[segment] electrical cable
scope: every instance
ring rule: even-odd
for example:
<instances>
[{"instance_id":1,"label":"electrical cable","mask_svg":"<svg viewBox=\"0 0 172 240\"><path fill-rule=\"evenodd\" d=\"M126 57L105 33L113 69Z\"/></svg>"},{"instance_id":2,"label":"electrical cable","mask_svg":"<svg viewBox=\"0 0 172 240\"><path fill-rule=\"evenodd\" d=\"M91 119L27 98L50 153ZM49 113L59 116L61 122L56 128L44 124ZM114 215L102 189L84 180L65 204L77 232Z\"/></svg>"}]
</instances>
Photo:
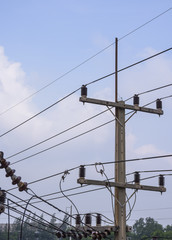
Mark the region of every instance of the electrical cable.
<instances>
[{"instance_id":1,"label":"electrical cable","mask_svg":"<svg viewBox=\"0 0 172 240\"><path fill-rule=\"evenodd\" d=\"M29 219L33 221L33 222L43 226L47 228L47 227L50 228L54 230L54 227L51 226L47 220L47 223L44 223L44 222L34 218L35 217L31 217L31 215L26 214L28 220ZM10 207L10 210L18 214L20 214L21 217L23 214L21 211L13 207ZM41 216L36 215L35 213L34 216L36 216L42 220L44 219L41 218L39 217ZM19 218L16 219L20 220L21 222L23 221ZM27 223L26 220L25 223Z\"/></svg>"},{"instance_id":2,"label":"electrical cable","mask_svg":"<svg viewBox=\"0 0 172 240\"><path fill-rule=\"evenodd\" d=\"M76 193L69 194L67 195L68 197L80 195L85 193L89 193L92 192L106 189L106 187L101 187L93 189L80 192ZM46 201L50 201L59 199L64 198L64 196L61 196L57 197L46 199ZM39 201L32 202L32 204L36 204L42 202L41 200ZM82 186L82 189L84 186L86 185Z\"/></svg>"},{"instance_id":3,"label":"electrical cable","mask_svg":"<svg viewBox=\"0 0 172 240\"><path fill-rule=\"evenodd\" d=\"M45 231L49 233L54 234L54 233L49 231L46 229L40 228L42 227L35 226L27 222L24 222L31 227L41 230ZM10 217L15 218L13 219L20 220L18 218L10 214ZM4 212L4 214L8 215L7 214L7 213Z\"/></svg>"},{"instance_id":4,"label":"electrical cable","mask_svg":"<svg viewBox=\"0 0 172 240\"><path fill-rule=\"evenodd\" d=\"M34 194L35 197L41 200L47 204L48 205L52 207L60 212L61 212L69 216L70 217L74 218L76 221L76 218L75 218L70 214L62 210L50 203L46 200L45 200L34 193L33 190L32 190L29 188L28 187L27 192L29 195L32 195L28 193L28 189L29 190L33 193L31 194ZM84 225L88 227L94 231L96 230L92 227L87 225L88 224L83 223ZM76 229L78 228L73 226L71 227L74 227ZM69 222L68 225L70 225Z\"/></svg>"},{"instance_id":5,"label":"electrical cable","mask_svg":"<svg viewBox=\"0 0 172 240\"><path fill-rule=\"evenodd\" d=\"M137 94L138 96L148 93L158 90L168 87L172 86L172 84L166 84L168 85L164 85L153 89L142 92ZM129 98L125 100L125 102L133 98L133 97L134 96L130 97ZM163 99L162 97L161 99Z\"/></svg>"},{"instance_id":6,"label":"electrical cable","mask_svg":"<svg viewBox=\"0 0 172 240\"><path fill-rule=\"evenodd\" d=\"M33 199L34 196L32 196L28 201L24 210L24 211L21 223L20 232L20 240L22 240L23 224L24 222L25 213L26 213L29 202Z\"/></svg>"},{"instance_id":7,"label":"electrical cable","mask_svg":"<svg viewBox=\"0 0 172 240\"><path fill-rule=\"evenodd\" d=\"M172 95L171 95L164 97L160 98L161 100L165 99L170 98L172 97Z\"/></svg>"},{"instance_id":8,"label":"electrical cable","mask_svg":"<svg viewBox=\"0 0 172 240\"><path fill-rule=\"evenodd\" d=\"M140 158L130 159L123 160L119 161L115 161L103 162L101 163L105 165L106 164L119 164L123 162L127 162L140 161L150 160L160 158L165 158L172 157L172 154L168 154L164 155L160 155L149 157ZM59 172L61 173L58 173L51 175L48 176L40 179L38 179L27 184L29 185L40 182L41 181L43 181L56 176L63 174L63 172ZM95 166L95 163L91 164L86 164L82 166L88 167ZM69 171L71 171L79 168L81 166L78 166L68 170ZM16 189L16 187L14 188L7 190L10 191Z\"/></svg>"},{"instance_id":9,"label":"electrical cable","mask_svg":"<svg viewBox=\"0 0 172 240\"><path fill-rule=\"evenodd\" d=\"M110 219L103 214L95 212L92 212L91 215L95 217L97 217L93 214L99 214L103 217L109 221L110 222L106 222L110 224L114 223L114 221ZM82 215L81 213L80 215ZM84 213L83 215L85 215ZM102 221L103 221L103 220L102 219ZM105 221L104 220L104 222L105 222Z\"/></svg>"},{"instance_id":10,"label":"electrical cable","mask_svg":"<svg viewBox=\"0 0 172 240\"><path fill-rule=\"evenodd\" d=\"M20 162L25 161L25 160L38 155L44 152L48 151L52 149L68 142L84 135L100 128L106 125L115 121L115 119L111 120L98 126L91 129L75 136L68 139L60 143L54 145L43 150L38 152L26 157L16 161L10 164L13 165Z\"/></svg>"},{"instance_id":11,"label":"electrical cable","mask_svg":"<svg viewBox=\"0 0 172 240\"><path fill-rule=\"evenodd\" d=\"M170 8L156 16L143 24L135 29L131 31L127 34L120 38L119 40L121 40L125 38L138 30L146 25L150 23L156 19L163 15L169 11L172 10L172 7L170 7Z\"/></svg>"},{"instance_id":12,"label":"electrical cable","mask_svg":"<svg viewBox=\"0 0 172 240\"><path fill-rule=\"evenodd\" d=\"M62 179L64 182L64 180L68 173L69 175L69 172L68 172L67 170L61 178L59 184L60 191L65 198L73 205L78 215L80 215L78 209L72 200L66 195L65 195L63 190L62 189L62 185L61 187Z\"/></svg>"},{"instance_id":13,"label":"electrical cable","mask_svg":"<svg viewBox=\"0 0 172 240\"><path fill-rule=\"evenodd\" d=\"M50 137L42 141L27 148L16 153L11 155L12 156L10 156L5 159L9 159L30 149L39 145L49 140L66 132L86 122L104 113L108 111L108 109L106 110L101 112L81 122L69 128L68 128L65 130ZM139 93L142 94L152 91L163 88L164 87L171 86L172 84L167 84L169 85L165 85L154 89L149 90L145 92ZM160 98L160 99L164 99L167 98L172 97L172 95L168 96ZM129 117L126 121L127 121L137 112L135 111L132 116ZM156 102L154 101L150 103L149 103L146 105L145 106L149 105L154 102ZM129 97L128 101L130 99Z\"/></svg>"},{"instance_id":14,"label":"electrical cable","mask_svg":"<svg viewBox=\"0 0 172 240\"><path fill-rule=\"evenodd\" d=\"M164 53L172 50L172 48L169 48L164 50L160 52L158 52L158 53L148 57L144 59L130 65L129 65L126 67L120 69L116 72L113 72L109 74L95 80L89 82L89 83L83 85L87 86L93 84L102 80L106 78L116 74L117 73L121 72L130 68L144 62L160 55Z\"/></svg>"},{"instance_id":15,"label":"electrical cable","mask_svg":"<svg viewBox=\"0 0 172 240\"><path fill-rule=\"evenodd\" d=\"M97 117L106 112L108 112L108 109L105 110L89 118L87 118L87 119L76 124L71 127L68 128L50 137L45 139L44 140L33 145L29 147L14 154L13 154L6 158L7 159L9 159L22 153L35 147L52 139L65 133L87 122L88 121L93 119Z\"/></svg>"},{"instance_id":16,"label":"electrical cable","mask_svg":"<svg viewBox=\"0 0 172 240\"><path fill-rule=\"evenodd\" d=\"M172 169L167 170L169 169L162 169L164 170L161 169L159 170L139 170L134 172L128 173L125 175L128 176L134 174L136 172L142 173L146 173L159 172L171 172L172 170Z\"/></svg>"},{"instance_id":17,"label":"electrical cable","mask_svg":"<svg viewBox=\"0 0 172 240\"><path fill-rule=\"evenodd\" d=\"M36 153L29 156L16 161L10 164L12 165L23 161L29 158L33 157L42 153L50 150L61 145L77 138L86 134L104 126L116 120L114 119L110 121L109 121L94 128L92 128L92 129L80 134L66 140L60 143L54 145L50 147ZM132 111L126 114L127 115L131 113L133 113L132 117L137 111ZM149 105L156 101L157 100L153 101L143 106L144 107ZM163 99L172 97L172 95L164 97L163 98ZM131 118L130 116L129 119ZM160 99L162 99L161 97ZM127 119L126 121L128 121Z\"/></svg>"},{"instance_id":18,"label":"electrical cable","mask_svg":"<svg viewBox=\"0 0 172 240\"><path fill-rule=\"evenodd\" d=\"M114 216L115 224L116 226L117 224L115 212L114 203L114 197L119 204L120 204L120 203L116 197L112 192L112 188L111 188L109 180L106 174L105 175L105 170L102 174L105 176L108 184L106 186L107 190L111 193L111 197L112 211Z\"/></svg>"},{"instance_id":19,"label":"electrical cable","mask_svg":"<svg viewBox=\"0 0 172 240\"><path fill-rule=\"evenodd\" d=\"M59 231L60 230L57 226L53 224L48 222L48 221L44 219L42 219L54 228L52 229L55 229ZM11 200L9 200L18 206L19 207L25 210L26 209L22 206L18 204ZM27 209L28 212L31 213L33 212ZM33 214L38 217L40 217L36 214ZM22 236L20 233L20 237ZM22 230L22 225L21 228ZM21 229L20 232L21 234ZM30 205L31 205L31 204L30 203ZM13 207L13 209L14 209L14 208ZM61 221L62 221L62 220L61 219ZM22 224L22 221L21 222ZM21 239L22 238L20 238L20 239Z\"/></svg>"},{"instance_id":20,"label":"electrical cable","mask_svg":"<svg viewBox=\"0 0 172 240\"><path fill-rule=\"evenodd\" d=\"M7 199L7 203L8 213L8 231L7 229L8 233L8 240L10 240L10 211L9 207L10 209L9 204L9 199Z\"/></svg>"},{"instance_id":21,"label":"electrical cable","mask_svg":"<svg viewBox=\"0 0 172 240\"><path fill-rule=\"evenodd\" d=\"M7 131L0 135L0 137L2 137L14 130L31 120L36 117L42 113L46 111L57 104L58 103L72 95L81 89L81 87L77 89L67 95L61 99L44 109L38 113L34 115L26 120L19 124ZM118 73L125 70L130 68L139 64L155 57L171 50L172 50L172 48L169 48L167 49L151 56L149 56L149 57L132 64L117 71L117 73ZM92 81L84 85L86 86L90 85L106 78L115 74L116 74L116 72L112 72L114 73L111 73L105 76Z\"/></svg>"},{"instance_id":22,"label":"electrical cable","mask_svg":"<svg viewBox=\"0 0 172 240\"><path fill-rule=\"evenodd\" d=\"M127 201L129 208L129 213L131 212L131 208L130 199L128 197L127 192L125 193L126 195ZM127 182L127 178L125 173L125 182ZM128 215L132 215L130 214L128 214L126 217L126 222L127 220Z\"/></svg>"},{"instance_id":23,"label":"electrical cable","mask_svg":"<svg viewBox=\"0 0 172 240\"><path fill-rule=\"evenodd\" d=\"M136 203L136 191L135 193L135 197L133 205L129 214L129 218L128 216L126 221L128 221L130 219L131 215L132 212Z\"/></svg>"},{"instance_id":24,"label":"electrical cable","mask_svg":"<svg viewBox=\"0 0 172 240\"><path fill-rule=\"evenodd\" d=\"M150 157L136 158L124 160L116 161L103 162L100 164L119 164L123 162L129 162L138 161L151 160L159 158L165 158L172 157L172 154L167 154L165 155L159 155ZM86 164L82 166L86 167L93 166L96 164L91 163L93 164Z\"/></svg>"},{"instance_id":25,"label":"electrical cable","mask_svg":"<svg viewBox=\"0 0 172 240\"><path fill-rule=\"evenodd\" d=\"M72 95L81 89L82 88L79 88L75 90L65 96L59 100L49 106L45 108L41 111L31 117L27 119L21 123L17 125L9 130L0 135L0 137L2 137L14 130L26 123L39 115L51 108L59 103Z\"/></svg>"},{"instance_id":26,"label":"electrical cable","mask_svg":"<svg viewBox=\"0 0 172 240\"><path fill-rule=\"evenodd\" d=\"M1 113L0 114L1 115L2 115L15 107L29 99L35 95L51 85L62 78L70 73L81 66L89 61L95 57L109 48L115 44L115 41L109 45L104 48L95 54L85 60L79 64L69 70L54 80L48 84L44 86L30 95L25 98L19 102L10 107ZM131 31L126 34L120 38L119 38L118 42L119 41L134 33L135 32L145 26L153 21L158 18L165 14L172 9L172 8L169 8L148 21Z\"/></svg>"},{"instance_id":27,"label":"electrical cable","mask_svg":"<svg viewBox=\"0 0 172 240\"><path fill-rule=\"evenodd\" d=\"M44 210L37 207L30 203L28 204L39 211L41 211L41 212L46 214L51 217L52 217L52 214L50 214ZM28 202L15 195L7 191L6 190L7 193L16 198L26 203ZM54 215L55 219L56 219L62 222L64 221L59 218L55 216ZM62 210L59 209L60 211L68 215L70 214L68 214ZM41 197L41 202L42 200L44 202L42 198ZM14 203L17 205L17 204L15 201ZM73 228L75 228L75 227L71 225ZM70 225L69 223L66 224ZM19 205L20 207L22 206L20 205ZM38 197L39 198L40 200L40 197ZM45 202L47 203L46 200ZM51 205L50 203L49 205Z\"/></svg>"}]
</instances>

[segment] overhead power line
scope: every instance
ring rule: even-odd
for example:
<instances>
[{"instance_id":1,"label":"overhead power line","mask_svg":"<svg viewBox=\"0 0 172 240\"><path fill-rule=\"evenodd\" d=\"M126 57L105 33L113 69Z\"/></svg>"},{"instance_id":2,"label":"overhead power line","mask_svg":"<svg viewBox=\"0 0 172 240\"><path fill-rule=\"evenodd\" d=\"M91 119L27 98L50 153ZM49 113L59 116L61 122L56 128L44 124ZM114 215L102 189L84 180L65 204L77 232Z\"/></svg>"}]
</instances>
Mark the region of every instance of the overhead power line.
<instances>
[{"instance_id":1,"label":"overhead power line","mask_svg":"<svg viewBox=\"0 0 172 240\"><path fill-rule=\"evenodd\" d=\"M137 94L137 95L141 95L155 91L168 87L172 86L172 83L168 84L167 84L156 88L145 91ZM125 102L133 98L133 96L125 100ZM165 98L160 98L163 99Z\"/></svg>"},{"instance_id":2,"label":"overhead power line","mask_svg":"<svg viewBox=\"0 0 172 240\"><path fill-rule=\"evenodd\" d=\"M93 116L74 125L73 126L66 129L54 135L39 142L18 152L11 155L5 158L8 159L9 159L18 155L33 148L42 144L50 140L67 132L87 122L88 121L93 119L110 110L108 109L105 110ZM172 84L166 84L168 85L163 85L163 86L148 90L144 92L137 94L139 95L143 94L157 90L159 90L163 88L172 86ZM172 95L163 97L159 98L162 99L160 100L165 99L167 98L172 97ZM147 104L149 105L155 102L156 100L150 103ZM126 100L127 101L132 98L134 97L131 97Z\"/></svg>"},{"instance_id":3,"label":"overhead power line","mask_svg":"<svg viewBox=\"0 0 172 240\"><path fill-rule=\"evenodd\" d=\"M13 105L7 109L0 113L0 116L4 114L15 107L29 99L38 93L42 91L56 82L67 75L83 65L103 52L111 47L115 44L115 41L113 42L101 50L99 51L95 54L85 60L60 76L54 80L44 86L30 95L25 98L17 103ZM120 38L119 39L118 41L120 41L132 34L134 33L145 26L162 16L171 10L172 10L171 6L170 8L169 8L151 19L147 21L143 24L129 32Z\"/></svg>"},{"instance_id":4,"label":"overhead power line","mask_svg":"<svg viewBox=\"0 0 172 240\"><path fill-rule=\"evenodd\" d=\"M36 156L52 149L59 146L71 141L84 135L100 128L106 125L115 121L115 119L111 120L100 125L89 130L75 136L61 142L52 146L35 153L23 158L16 161L10 164L13 165L20 162L24 161L32 157ZM26 148L28 149L19 152L8 157L7 159L8 159L21 153L31 148ZM157 100L153 101L145 105L144 106L144 107L149 105L156 101ZM165 97L159 99L162 99L172 97L172 95L168 96ZM133 112L134 112L135 115L136 111L132 111L128 113L125 114L127 115Z\"/></svg>"},{"instance_id":5,"label":"overhead power line","mask_svg":"<svg viewBox=\"0 0 172 240\"><path fill-rule=\"evenodd\" d=\"M160 155L148 157L140 158L136 158L125 160L125 162L142 161L150 160L154 160L160 158L167 158L172 157L172 154L168 154L164 155ZM29 183L27 184L29 185L34 184L39 182L44 181L51 178L56 177L56 176L64 174L64 170L63 172L59 172L55 174L50 175L36 180ZM111 161L107 162L104 162L88 164L82 164L83 166L88 167L95 166L95 164L98 165L102 165L119 164L124 161ZM67 170L69 171L67 172L70 172L74 170L79 169L80 166L75 167ZM16 186L15 188L10 189L6 192L8 192L12 190L16 189Z\"/></svg>"},{"instance_id":6,"label":"overhead power line","mask_svg":"<svg viewBox=\"0 0 172 240\"><path fill-rule=\"evenodd\" d=\"M13 165L17 163L21 162L25 160L38 155L42 153L50 150L61 145L73 140L84 135L93 131L106 125L115 121L115 119L111 120L107 122L96 127L82 133L75 136L64 141L54 145L50 147L38 152L26 157L16 161L10 164Z\"/></svg>"},{"instance_id":7,"label":"overhead power line","mask_svg":"<svg viewBox=\"0 0 172 240\"><path fill-rule=\"evenodd\" d=\"M151 59L160 55L164 53L172 50L172 47L169 48L164 50L146 58L137 62L127 66L127 67L122 68L119 70L117 72L118 73L128 69L139 64ZM97 79L89 82L90 83L85 84L85 86L87 86L100 81L115 74L116 74L116 72L111 72L113 73L111 73L107 75Z\"/></svg>"},{"instance_id":8,"label":"overhead power line","mask_svg":"<svg viewBox=\"0 0 172 240\"><path fill-rule=\"evenodd\" d=\"M62 98L51 105L44 109L38 113L29 118L16 126L12 128L4 133L0 135L0 137L2 137L14 130L26 123L39 115L51 108L62 101L69 97L75 93L79 90L81 89L79 88L75 90Z\"/></svg>"},{"instance_id":9,"label":"overhead power line","mask_svg":"<svg viewBox=\"0 0 172 240\"><path fill-rule=\"evenodd\" d=\"M12 156L10 156L5 159L9 159L22 153L35 147L52 139L65 133L85 123L88 121L93 119L110 110L107 109L91 117L86 119L87 120L82 121L77 124L73 125L73 126L66 129L46 139L31 146L27 148L16 153L11 155Z\"/></svg>"},{"instance_id":10,"label":"overhead power line","mask_svg":"<svg viewBox=\"0 0 172 240\"><path fill-rule=\"evenodd\" d=\"M16 126L12 128L4 133L0 135L0 137L2 137L14 130L26 123L33 119L39 115L46 111L54 106L67 98L77 92L81 89L81 87L73 91L64 97L54 103L41 111L38 113L29 118ZM172 50L172 48L169 48L165 50L151 56L137 62L132 64L117 71L118 73L125 70L137 65L160 55L171 50ZM114 72L107 75L92 81L84 85L87 86L102 80L106 78L115 74L117 73L115 72Z\"/></svg>"}]
</instances>

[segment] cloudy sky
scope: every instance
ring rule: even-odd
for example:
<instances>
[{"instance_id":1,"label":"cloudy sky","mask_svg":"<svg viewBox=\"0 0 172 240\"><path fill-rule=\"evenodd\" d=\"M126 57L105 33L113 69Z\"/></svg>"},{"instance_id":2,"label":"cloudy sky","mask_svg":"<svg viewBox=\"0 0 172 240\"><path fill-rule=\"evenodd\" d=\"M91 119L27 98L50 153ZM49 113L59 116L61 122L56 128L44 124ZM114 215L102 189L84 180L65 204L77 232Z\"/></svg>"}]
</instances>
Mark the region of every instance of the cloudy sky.
<instances>
[{"instance_id":1,"label":"cloudy sky","mask_svg":"<svg viewBox=\"0 0 172 240\"><path fill-rule=\"evenodd\" d=\"M9 160L16 171L16 175L20 175L23 181L30 183L29 187L39 196L59 192L59 183L63 174L36 183L32 182L79 166L83 164L92 164L98 162L109 162L114 161L115 133L115 121L77 138L73 138L114 119L113 115L108 111L74 128L73 126L106 110L105 107L88 104L83 105L79 100L81 86L115 71L115 48L114 43L116 36L119 40L119 70L127 66L162 51L172 47L171 41L172 37L171 30L172 14L171 1L149 0L139 2L135 0L127 1L100 0L90 1L62 1L58 0L44 1L1 1L0 6L0 120L0 145L5 157ZM140 96L140 104L145 105L159 98L164 98L162 103L164 115L160 117L152 114L140 113L135 114L126 124L126 159L149 157L160 155L172 154L171 141L172 98L166 98L171 95L172 86L161 89ZM172 83L172 59L171 50L157 57L119 73L119 79L118 100L125 100L137 93L140 93ZM152 217L163 225L172 224L171 183L172 176L168 175L164 179L168 191L162 194L153 192L137 192L135 206L127 223L131 225L140 217ZM107 189L70 196L80 213L99 212L113 219L111 199L111 195ZM153 170L170 170L164 174L171 174L172 164L172 158L159 158L155 160L128 162L126 172ZM92 98L106 99L111 101L115 99L114 75L88 86L88 96ZM0 175L1 188L9 191L8 198L17 201L10 193L22 199L29 199L29 195L12 188L11 179L5 177L5 171L1 168ZM78 169L69 172L62 184L63 190L77 187ZM65 211L71 206L71 202L65 198L59 198L63 195L59 193L44 198L56 198L50 202ZM94 166L86 169L87 177L97 179L105 180L105 177L100 175ZM59 218L63 218L63 214L44 203L35 204L51 214L55 212ZM111 179L114 175L114 164L104 165L106 175ZM144 184L158 186L158 178L154 177L142 182ZM99 187L93 186L76 189L67 194L79 193ZM161 172L152 172L150 173L141 173L141 178L156 176ZM0 222L7 222L6 214L0 216ZM21 125L20 124L46 109L48 109L32 119ZM133 180L133 175L129 175L127 181ZM57 102L69 94L71 95L58 103ZM37 212L34 208L30 207L31 212ZM13 155L27 149L31 148L15 156ZM127 191L129 197L133 191ZM131 200L131 206L134 202L134 196ZM149 107L156 108L155 103ZM132 104L132 99L126 102ZM73 213L77 213L74 206ZM50 218L45 213L45 218ZM44 141L50 137L50 141ZM38 211L39 216L42 211Z\"/></svg>"}]
</instances>

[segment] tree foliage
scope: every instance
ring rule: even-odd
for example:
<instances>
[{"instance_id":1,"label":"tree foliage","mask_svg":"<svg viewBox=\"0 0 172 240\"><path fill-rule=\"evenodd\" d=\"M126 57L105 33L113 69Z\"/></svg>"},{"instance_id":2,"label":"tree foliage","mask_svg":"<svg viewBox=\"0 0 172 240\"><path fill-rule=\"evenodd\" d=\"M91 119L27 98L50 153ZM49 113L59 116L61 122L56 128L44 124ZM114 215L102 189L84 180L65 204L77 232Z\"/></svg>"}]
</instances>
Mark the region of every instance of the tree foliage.
<instances>
[{"instance_id":1,"label":"tree foliage","mask_svg":"<svg viewBox=\"0 0 172 240\"><path fill-rule=\"evenodd\" d=\"M131 240L145 240L156 239L155 237L157 237L157 239L163 239L163 240L170 239L172 240L172 226L168 225L165 228L151 217L149 217L144 220L145 219L141 218L135 222L135 223L133 226L133 232L129 234Z\"/></svg>"},{"instance_id":2,"label":"tree foliage","mask_svg":"<svg viewBox=\"0 0 172 240\"><path fill-rule=\"evenodd\" d=\"M55 214L53 214L49 223L43 218L43 214L39 217L32 216L30 219L29 215L25 220L23 224L22 231L22 240L56 240L57 238L54 233L58 230L58 225L57 227L56 221ZM21 222L22 218L17 218L10 226L10 240L18 240L20 239L21 227ZM6 224L4 228L4 226L0 228L0 240L7 240L8 238L8 225ZM64 227L63 225L63 229L66 230L67 225L66 223Z\"/></svg>"}]
</instances>

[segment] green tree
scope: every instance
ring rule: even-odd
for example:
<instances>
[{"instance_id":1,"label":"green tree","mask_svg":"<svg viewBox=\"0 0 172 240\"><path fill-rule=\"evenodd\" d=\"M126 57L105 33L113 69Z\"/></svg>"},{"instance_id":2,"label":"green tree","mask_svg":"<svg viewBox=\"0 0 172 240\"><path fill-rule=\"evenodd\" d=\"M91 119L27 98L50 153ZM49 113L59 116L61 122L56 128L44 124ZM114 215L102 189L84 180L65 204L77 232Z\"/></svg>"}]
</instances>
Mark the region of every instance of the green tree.
<instances>
[{"instance_id":1,"label":"green tree","mask_svg":"<svg viewBox=\"0 0 172 240\"><path fill-rule=\"evenodd\" d=\"M134 232L133 237L134 240L136 239L137 240L137 239L140 240L144 233L145 223L143 218L138 219L140 220L136 220L135 224L133 226L133 234Z\"/></svg>"}]
</instances>

